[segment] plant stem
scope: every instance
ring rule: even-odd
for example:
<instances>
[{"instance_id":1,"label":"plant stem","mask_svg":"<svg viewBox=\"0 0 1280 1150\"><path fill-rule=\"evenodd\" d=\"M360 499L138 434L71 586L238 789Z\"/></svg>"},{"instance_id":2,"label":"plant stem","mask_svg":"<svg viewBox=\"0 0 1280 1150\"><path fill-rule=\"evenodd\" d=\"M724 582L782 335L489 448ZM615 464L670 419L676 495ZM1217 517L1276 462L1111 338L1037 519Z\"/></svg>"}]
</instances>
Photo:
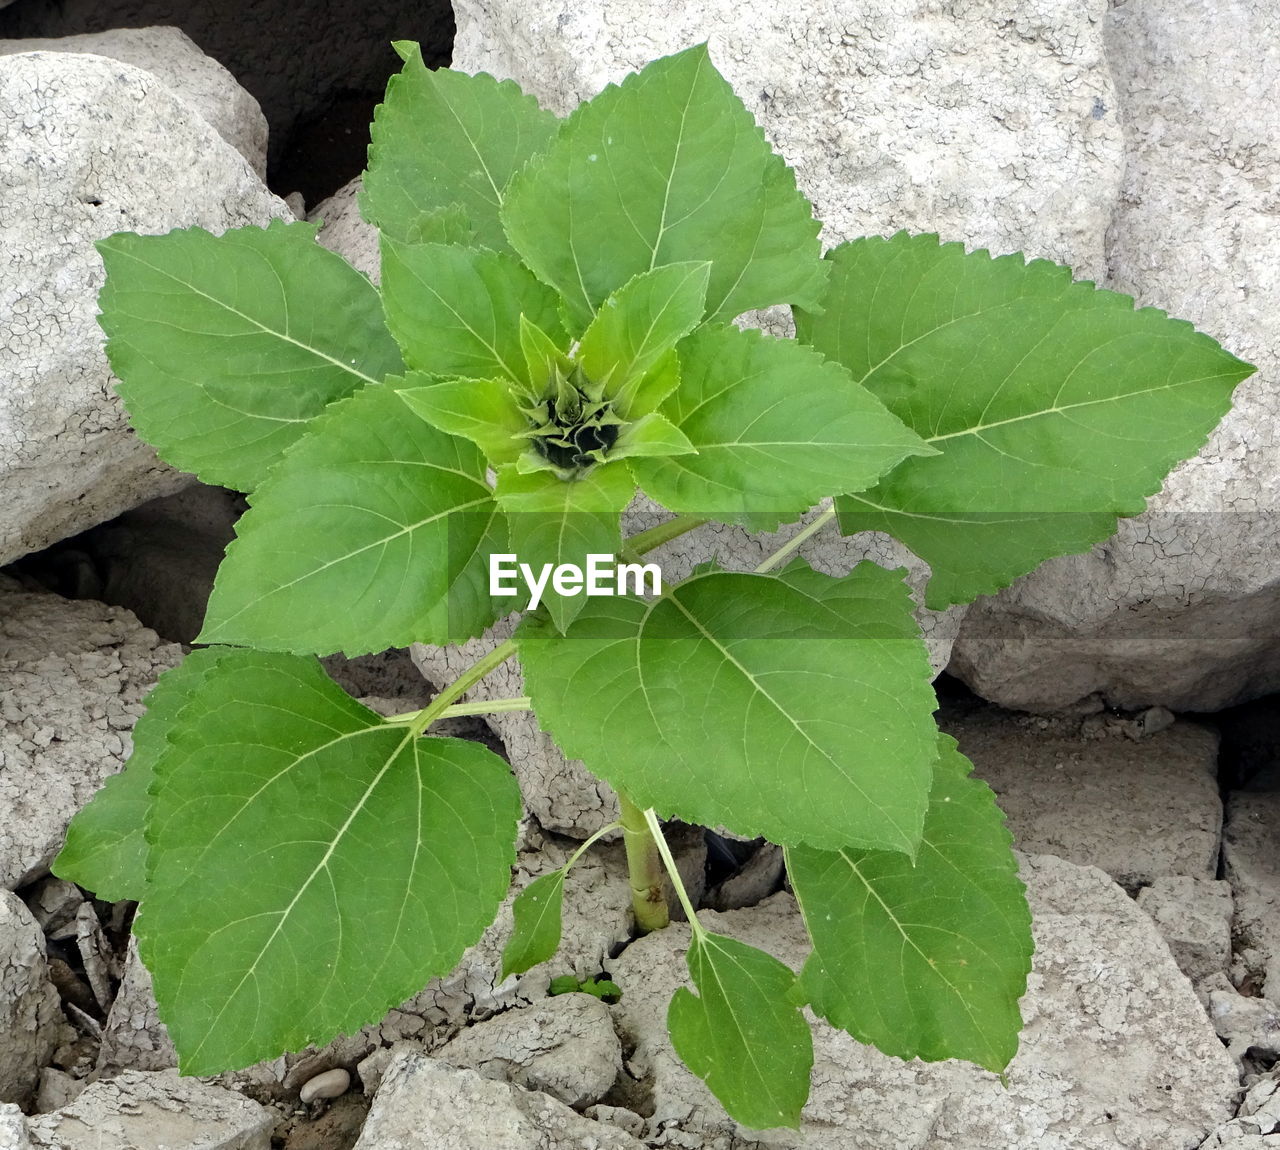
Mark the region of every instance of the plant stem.
<instances>
[{"instance_id":1,"label":"plant stem","mask_svg":"<svg viewBox=\"0 0 1280 1150\"><path fill-rule=\"evenodd\" d=\"M692 932L698 937L706 933L696 916L696 912L685 888L654 810L650 808L644 812L644 817L653 841L670 878L674 889L688 920Z\"/></svg>"},{"instance_id":2,"label":"plant stem","mask_svg":"<svg viewBox=\"0 0 1280 1150\"><path fill-rule=\"evenodd\" d=\"M531 699L526 696L468 703L453 704L437 715L435 719L442 719L499 713L523 711L532 709ZM422 709L385 717L383 721L389 724L411 723L422 715Z\"/></svg>"},{"instance_id":3,"label":"plant stem","mask_svg":"<svg viewBox=\"0 0 1280 1150\"><path fill-rule=\"evenodd\" d=\"M517 648L515 642L509 639L480 659L469 668L456 680L441 691L410 725L414 735L420 735L437 719L465 692L516 653Z\"/></svg>"},{"instance_id":4,"label":"plant stem","mask_svg":"<svg viewBox=\"0 0 1280 1150\"><path fill-rule=\"evenodd\" d=\"M644 554L704 524L706 519L685 514L641 532L624 540L624 545L619 554L625 561L632 562Z\"/></svg>"},{"instance_id":5,"label":"plant stem","mask_svg":"<svg viewBox=\"0 0 1280 1150\"><path fill-rule=\"evenodd\" d=\"M835 518L837 512L833 508L825 511L806 527L770 555L754 569L757 574L765 573L781 562L796 550L809 538L819 531Z\"/></svg>"},{"instance_id":6,"label":"plant stem","mask_svg":"<svg viewBox=\"0 0 1280 1150\"><path fill-rule=\"evenodd\" d=\"M661 850L666 845L655 838L644 812L625 795L618 793L632 896L632 902L638 928L645 933L664 928L669 924L669 909L666 900Z\"/></svg>"}]
</instances>

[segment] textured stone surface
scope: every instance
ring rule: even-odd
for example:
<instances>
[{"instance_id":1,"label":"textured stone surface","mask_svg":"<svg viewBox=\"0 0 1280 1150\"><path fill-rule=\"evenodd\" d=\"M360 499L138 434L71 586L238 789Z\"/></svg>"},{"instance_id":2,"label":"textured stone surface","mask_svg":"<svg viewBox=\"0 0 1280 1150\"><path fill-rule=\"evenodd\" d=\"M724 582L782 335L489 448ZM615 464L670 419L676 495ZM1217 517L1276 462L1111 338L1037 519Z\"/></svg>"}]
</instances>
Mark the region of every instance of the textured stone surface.
<instances>
[{"instance_id":1,"label":"textured stone surface","mask_svg":"<svg viewBox=\"0 0 1280 1150\"><path fill-rule=\"evenodd\" d=\"M1239 1115L1216 1130L1204 1144L1205 1149L1228 1146L1240 1150L1274 1150L1280 1143L1280 1137L1266 1137L1266 1135L1280 1135L1280 1081L1273 1072L1251 1086L1241 1104Z\"/></svg>"},{"instance_id":2,"label":"textured stone surface","mask_svg":"<svg viewBox=\"0 0 1280 1150\"><path fill-rule=\"evenodd\" d=\"M1126 176L1108 244L1108 285L1193 322L1260 370L1237 388L1234 406L1199 456L1176 469L1142 518L1124 524L1117 538L1085 555L1059 559L970 611L958 641L952 669L984 696L1014 708L1056 709L1098 691L1112 704L1130 708L1159 702L1176 710L1215 710L1280 688L1280 647L1272 640L1280 625L1280 216L1276 209L1280 172L1280 122L1275 113L1275 94L1280 88L1280 12L1270 0L1239 0L1210 4L1172 4L1156 0L1117 0L1106 21L1106 45L1125 127Z\"/></svg>"},{"instance_id":3,"label":"textured stone surface","mask_svg":"<svg viewBox=\"0 0 1280 1150\"><path fill-rule=\"evenodd\" d=\"M1223 852L1226 879L1231 883L1235 899L1235 943L1247 969L1261 988L1280 1002L1280 793L1242 792L1229 795L1224 821Z\"/></svg>"},{"instance_id":4,"label":"textured stone surface","mask_svg":"<svg viewBox=\"0 0 1280 1150\"><path fill-rule=\"evenodd\" d=\"M407 1150L427 1145L445 1150L641 1150L642 1144L618 1128L589 1120L547 1095L484 1078L470 1070L453 1068L412 1049L401 1049L392 1057L355 1150Z\"/></svg>"},{"instance_id":5,"label":"textured stone surface","mask_svg":"<svg viewBox=\"0 0 1280 1150\"><path fill-rule=\"evenodd\" d=\"M891 1059L821 1022L816 1023L813 1089L800 1133L770 1132L767 1145L822 1150L989 1150L993 1147L1048 1150L1194 1150L1210 1131L1233 1115L1237 1072L1152 923L1105 874L1048 856L1024 857L1022 873L1035 920L1036 954L1022 1011L1026 1026L1004 1089L996 1075L960 1061L927 1064ZM664 1030L667 1000L686 979L687 926L677 925L637 941L609 965L624 994L614 1014L621 1030L637 1043L629 1066L644 1074L655 1106L647 1129L653 1145L689 1145L660 1134L668 1123L699 1135L706 1150L729 1150L754 1143L727 1118L702 1084L678 1063ZM768 950L796 969L809 947L791 896L780 893L754 909L699 915L707 926Z\"/></svg>"},{"instance_id":6,"label":"textured stone surface","mask_svg":"<svg viewBox=\"0 0 1280 1150\"><path fill-rule=\"evenodd\" d=\"M27 1135L26 1125L22 1112L16 1105L8 1103L0 1103L0 1150L30 1150L31 1144Z\"/></svg>"},{"instance_id":7,"label":"textured stone surface","mask_svg":"<svg viewBox=\"0 0 1280 1150\"><path fill-rule=\"evenodd\" d=\"M158 1014L150 974L139 957L136 940L131 935L119 988L104 1025L96 1070L99 1076L109 1077L123 1069L154 1071L176 1067L178 1062L175 1048Z\"/></svg>"},{"instance_id":8,"label":"textured stone surface","mask_svg":"<svg viewBox=\"0 0 1280 1150\"><path fill-rule=\"evenodd\" d=\"M358 176L315 207L308 215L309 220L324 223L319 235L320 243L341 255L376 283L380 282L380 260L377 229L363 220L359 213L357 198L362 183Z\"/></svg>"},{"instance_id":9,"label":"textured stone surface","mask_svg":"<svg viewBox=\"0 0 1280 1150\"><path fill-rule=\"evenodd\" d=\"M155 27L147 28L115 28L105 32L46 39L0 40L0 56L32 51L46 51L98 55L121 61L151 73L200 114L219 134L247 160L261 179L266 176L267 122L257 102L220 63L204 54L197 45L177 27Z\"/></svg>"},{"instance_id":10,"label":"textured stone surface","mask_svg":"<svg viewBox=\"0 0 1280 1150\"><path fill-rule=\"evenodd\" d=\"M175 1071L152 1073L130 1071L110 1080L91 1083L70 1106L54 1113L30 1118L28 1127L37 1145L54 1150L249 1150L269 1150L274 1120L271 1112L242 1095L190 1078L179 1078Z\"/></svg>"},{"instance_id":11,"label":"textured stone surface","mask_svg":"<svg viewBox=\"0 0 1280 1150\"><path fill-rule=\"evenodd\" d=\"M1214 975L1225 975L1231 956L1232 891L1229 882L1179 875L1163 875L1155 878L1150 885L1138 893L1137 904L1152 918L1182 971L1196 984Z\"/></svg>"},{"instance_id":12,"label":"textured stone surface","mask_svg":"<svg viewBox=\"0 0 1280 1150\"><path fill-rule=\"evenodd\" d=\"M573 993L550 997L525 1008L509 1011L465 1029L434 1055L451 1066L473 1069L486 1077L504 1080L528 1089L541 1091L578 1110L599 1101L610 1089L622 1068L621 1045L611 1021L610 1008L591 994Z\"/></svg>"},{"instance_id":13,"label":"textured stone surface","mask_svg":"<svg viewBox=\"0 0 1280 1150\"><path fill-rule=\"evenodd\" d=\"M973 761L976 773L993 787L1020 850L1057 855L1081 865L1095 865L1131 890L1162 875L1184 875L1207 880L1215 878L1223 811L1216 781L1217 734L1211 730L1185 720L1140 741L1107 732L1096 738L1082 736L1080 720L1036 718L982 706L963 715L943 711L938 718L943 728L958 738L961 751Z\"/></svg>"},{"instance_id":14,"label":"textured stone surface","mask_svg":"<svg viewBox=\"0 0 1280 1150\"><path fill-rule=\"evenodd\" d=\"M122 229L156 233L197 224L214 231L291 216L286 206L268 192L246 161L185 103L148 72L106 58L42 52L0 58L0 215L0 379L0 485L7 496L0 504L0 562L14 559L185 485L189 480L166 467L133 435L113 388L96 319L96 297L105 275L93 242Z\"/></svg>"},{"instance_id":15,"label":"textured stone surface","mask_svg":"<svg viewBox=\"0 0 1280 1150\"><path fill-rule=\"evenodd\" d=\"M0 889L0 1102L25 1103L31 1099L38 1081L40 1067L49 1060L59 1039L62 1017L58 996L48 978L44 936L25 905L12 893Z\"/></svg>"},{"instance_id":16,"label":"textured stone surface","mask_svg":"<svg viewBox=\"0 0 1280 1150\"><path fill-rule=\"evenodd\" d=\"M0 575L0 754L0 887L13 888L39 877L61 846L68 820L90 799L104 780L122 767L131 749L129 733L142 710L141 701L161 672L178 663L183 655L178 645L161 643L154 632L142 628L129 612L91 601L68 601L57 596L23 591L15 582Z\"/></svg>"}]
</instances>

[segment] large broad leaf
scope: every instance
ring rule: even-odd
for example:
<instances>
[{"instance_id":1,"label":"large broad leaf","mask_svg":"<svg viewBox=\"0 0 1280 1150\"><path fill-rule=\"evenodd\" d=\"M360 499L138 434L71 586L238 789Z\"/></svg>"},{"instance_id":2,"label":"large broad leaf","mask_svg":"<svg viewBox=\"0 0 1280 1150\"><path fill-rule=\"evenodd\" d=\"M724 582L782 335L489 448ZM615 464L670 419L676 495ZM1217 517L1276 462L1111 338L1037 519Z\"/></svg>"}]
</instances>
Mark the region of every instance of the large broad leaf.
<instances>
[{"instance_id":1,"label":"large broad leaf","mask_svg":"<svg viewBox=\"0 0 1280 1150\"><path fill-rule=\"evenodd\" d=\"M427 70L417 44L405 41L393 45L405 62L403 71L390 79L385 99L376 111L360 204L363 217L393 239L411 242L445 237L438 227L443 211L456 205L469 221L480 245L502 251L509 247L498 216L510 177L554 135L558 121L511 81L498 81L486 74L470 75L446 69Z\"/></svg>"},{"instance_id":2,"label":"large broad leaf","mask_svg":"<svg viewBox=\"0 0 1280 1150\"><path fill-rule=\"evenodd\" d=\"M706 326L680 344L680 383L660 410L686 436L697 454L637 460L630 464L639 486L666 508L768 531L792 520L826 495L865 489L907 456L930 453L930 449L873 395L850 379L847 370L793 341L775 339L754 330Z\"/></svg>"},{"instance_id":3,"label":"large broad leaf","mask_svg":"<svg viewBox=\"0 0 1280 1150\"><path fill-rule=\"evenodd\" d=\"M283 460L253 497L219 571L199 643L224 643L312 654L376 652L418 641L445 645L479 633L496 617L487 592L487 553L502 548L506 529L485 479L485 459L473 445L439 431L417 418L391 387L368 389L337 406Z\"/></svg>"},{"instance_id":4,"label":"large broad leaf","mask_svg":"<svg viewBox=\"0 0 1280 1150\"><path fill-rule=\"evenodd\" d=\"M508 765L479 744L453 739L415 738L403 726L389 727L328 680L314 660L243 650L219 661L201 686L201 713L189 724L180 719L168 732L176 755L158 760L150 825L151 879L136 925L142 956L154 979L157 1000L185 1073L211 1074L316 1044L374 1021L452 966L492 920L508 887L520 804Z\"/></svg>"},{"instance_id":5,"label":"large broad leaf","mask_svg":"<svg viewBox=\"0 0 1280 1150\"><path fill-rule=\"evenodd\" d=\"M706 300L708 319L729 319L746 310L790 301L810 308L818 304L826 270L818 257L818 224L783 160L772 152L753 118L712 64L704 44L654 62L576 109L546 152L513 179L501 215L511 243L537 275L562 293L577 331L583 330L604 299L635 275L669 263L710 260L713 264Z\"/></svg>"},{"instance_id":6,"label":"large broad leaf","mask_svg":"<svg viewBox=\"0 0 1280 1150\"><path fill-rule=\"evenodd\" d=\"M101 326L108 336L107 353L135 429L169 462L209 483L250 491L325 406L402 369L399 353L385 326L377 291L364 276L314 241L318 225L273 221L267 228L245 227L216 236L196 227L153 237L120 232L98 242L108 279L99 296Z\"/></svg>"},{"instance_id":7,"label":"large broad leaf","mask_svg":"<svg viewBox=\"0 0 1280 1150\"><path fill-rule=\"evenodd\" d=\"M504 981L511 973L522 973L553 957L559 947L562 931L562 914L564 889L567 873L563 868L535 879L513 901L513 931L503 951L501 977Z\"/></svg>"},{"instance_id":8,"label":"large broad leaf","mask_svg":"<svg viewBox=\"0 0 1280 1150\"><path fill-rule=\"evenodd\" d=\"M941 455L907 460L877 486L855 498L838 500L843 531L880 530L897 536L933 567L927 605L939 608L997 590L1050 556L1080 551L1113 533L1117 516L1139 514L1173 465L1195 453L1228 408L1233 387L1253 370L1187 324L1150 308L1135 310L1129 297L1072 281L1069 270L1046 261L966 252L960 244L940 245L935 235L859 239L827 253L833 270L822 315L798 314L799 337L844 366Z\"/></svg>"},{"instance_id":9,"label":"large broad leaf","mask_svg":"<svg viewBox=\"0 0 1280 1150\"><path fill-rule=\"evenodd\" d=\"M701 825L724 825L742 835L834 848L851 843L913 853L920 837L936 749L930 669L903 576L865 563L844 579L829 578L797 562L778 576L714 573L693 576L653 603L617 598L591 598L563 639L544 622L527 618L517 635L521 658L538 719L564 750L643 806Z\"/></svg>"},{"instance_id":10,"label":"large broad leaf","mask_svg":"<svg viewBox=\"0 0 1280 1150\"><path fill-rule=\"evenodd\" d=\"M401 346L407 366L442 377L503 378L540 387L545 380L530 380L520 340L522 314L554 338L566 338L559 322L559 298L512 257L484 249L431 244L401 244L382 239L382 289L388 323Z\"/></svg>"},{"instance_id":11,"label":"large broad leaf","mask_svg":"<svg viewBox=\"0 0 1280 1150\"><path fill-rule=\"evenodd\" d=\"M788 870L815 947L801 974L801 990L816 1012L857 1038L901 1059L965 1058L996 1072L1002 1070L1016 1053L1021 1022L1017 1002L1025 990L1033 950L1031 920L1003 816L985 782L968 776L971 766L948 735L939 735L940 752L922 841L914 866L900 854L847 848L829 852L803 847L787 848Z\"/></svg>"},{"instance_id":12,"label":"large broad leaf","mask_svg":"<svg viewBox=\"0 0 1280 1150\"><path fill-rule=\"evenodd\" d=\"M178 666L164 673L145 699L146 709L132 731L133 749L124 771L111 777L69 824L65 845L50 868L58 877L72 880L106 901L141 900L146 887L147 848L143 832L151 801L148 792L153 781L155 763L169 748L167 734L198 692L208 672L229 652L224 648L196 649Z\"/></svg>"},{"instance_id":13,"label":"large broad leaf","mask_svg":"<svg viewBox=\"0 0 1280 1150\"><path fill-rule=\"evenodd\" d=\"M732 938L699 931L693 935L686 961L698 995L681 986L675 993L668 1009L668 1025L674 1049L691 1071L701 1077L735 1120L753 1128L797 1127L808 1096L813 1059L812 1033L806 1020L791 998L796 983L793 972L771 955Z\"/></svg>"}]
</instances>

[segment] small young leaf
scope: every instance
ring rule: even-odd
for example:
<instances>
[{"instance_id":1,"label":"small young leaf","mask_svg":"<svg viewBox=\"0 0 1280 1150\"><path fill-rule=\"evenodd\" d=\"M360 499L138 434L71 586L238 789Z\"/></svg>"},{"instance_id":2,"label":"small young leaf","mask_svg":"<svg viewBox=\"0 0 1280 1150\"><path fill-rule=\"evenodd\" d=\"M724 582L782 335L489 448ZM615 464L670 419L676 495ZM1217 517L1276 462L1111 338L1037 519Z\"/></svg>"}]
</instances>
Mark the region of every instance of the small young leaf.
<instances>
[{"instance_id":1,"label":"small young leaf","mask_svg":"<svg viewBox=\"0 0 1280 1150\"><path fill-rule=\"evenodd\" d=\"M816 1012L860 1040L896 1057L929 1061L962 1057L993 1071L1002 1071L1016 1052L1021 1024L1017 1002L1025 990L1033 950L1031 920L1003 816L985 782L969 776L971 765L950 737L942 734L922 843L914 867L900 854L849 848L828 852L800 846L787 848L788 871L815 947L801 974L801 990Z\"/></svg>"},{"instance_id":2,"label":"small young leaf","mask_svg":"<svg viewBox=\"0 0 1280 1150\"><path fill-rule=\"evenodd\" d=\"M430 244L400 244L382 238L382 290L388 325L400 344L408 367L442 377L486 378L495 375L519 383L531 383L520 341L520 319L523 314L555 338L565 338L559 320L559 298L512 257L484 249Z\"/></svg>"},{"instance_id":3,"label":"small young leaf","mask_svg":"<svg viewBox=\"0 0 1280 1150\"><path fill-rule=\"evenodd\" d=\"M509 382L501 379L458 379L436 382L428 375L410 373L395 387L406 405L423 419L439 430L471 440L494 466L515 462L525 448L525 441L517 437L528 429L528 420L522 415L512 394ZM420 382L428 386L414 386Z\"/></svg>"},{"instance_id":4,"label":"small young leaf","mask_svg":"<svg viewBox=\"0 0 1280 1150\"><path fill-rule=\"evenodd\" d=\"M528 616L516 634L527 688L540 722L565 751L643 806L696 824L726 826L740 835L833 848L851 843L913 854L919 841L937 747L928 661L902 575L865 562L843 579L829 578L798 562L777 576L718 573L696 575L651 603L621 598L591 597L563 639L544 621Z\"/></svg>"},{"instance_id":5,"label":"small young leaf","mask_svg":"<svg viewBox=\"0 0 1280 1150\"><path fill-rule=\"evenodd\" d=\"M728 320L748 309L789 302L812 308L818 304L826 271L819 257L818 224L782 158L774 154L749 112L712 64L704 44L654 62L577 108L544 153L513 178L501 214L510 242L539 277L563 294L576 332L582 331L607 297L636 275L673 262L713 261L706 301L707 319Z\"/></svg>"},{"instance_id":6,"label":"small young leaf","mask_svg":"<svg viewBox=\"0 0 1280 1150\"><path fill-rule=\"evenodd\" d=\"M559 947L561 937L563 897L566 872L561 869L534 879L515 899L512 906L514 925L512 934L503 950L501 976L504 981L511 973L522 973L551 958Z\"/></svg>"},{"instance_id":7,"label":"small young leaf","mask_svg":"<svg viewBox=\"0 0 1280 1150\"><path fill-rule=\"evenodd\" d=\"M685 435L663 415L654 412L640 418L637 422L626 425L609 451L610 460L632 457L660 457L693 453L697 450Z\"/></svg>"},{"instance_id":8,"label":"small young leaf","mask_svg":"<svg viewBox=\"0 0 1280 1150\"><path fill-rule=\"evenodd\" d=\"M673 1046L686 1066L701 1078L734 1120L757 1129L799 1126L801 1111L808 1097L813 1058L812 1034L799 1008L790 1000L796 977L785 965L763 951L726 936L703 933L693 935L686 961L698 995L681 986L675 993L668 1009L668 1026Z\"/></svg>"},{"instance_id":9,"label":"small young leaf","mask_svg":"<svg viewBox=\"0 0 1280 1150\"><path fill-rule=\"evenodd\" d=\"M287 447L307 431L310 421L329 404L401 370L400 355L386 328L376 288L341 258L314 242L318 224L273 222L266 228L244 227L215 236L197 227L157 236L117 233L97 243L108 273L100 297L100 325L108 336L107 353L135 429L170 463L208 482L248 492L256 488Z\"/></svg>"},{"instance_id":10,"label":"small young leaf","mask_svg":"<svg viewBox=\"0 0 1280 1150\"><path fill-rule=\"evenodd\" d=\"M933 453L920 438L842 368L793 341L773 338L754 330L704 326L680 344L680 384L660 409L687 438L697 454L634 461L631 468L639 486L669 510L713 518L769 531L795 518L826 495L865 489L907 456Z\"/></svg>"},{"instance_id":11,"label":"small young leaf","mask_svg":"<svg viewBox=\"0 0 1280 1150\"><path fill-rule=\"evenodd\" d=\"M417 44L398 41L394 46L405 62L402 72L390 79L385 100L376 110L360 204L363 217L393 239L414 242L432 238L440 210L458 206L470 222L481 245L496 250L510 250L497 216L511 175L543 148L555 133L558 121L512 81L499 82L487 74L469 75L447 69L427 70Z\"/></svg>"},{"instance_id":12,"label":"small young leaf","mask_svg":"<svg viewBox=\"0 0 1280 1150\"><path fill-rule=\"evenodd\" d=\"M485 479L486 463L474 445L434 429L413 414L392 386L368 389L334 407L286 457L252 498L218 574L199 643L222 643L313 654L377 652L419 641L446 645L476 635L494 620L497 608L487 594L487 554L504 549L505 525Z\"/></svg>"},{"instance_id":13,"label":"small young leaf","mask_svg":"<svg viewBox=\"0 0 1280 1150\"><path fill-rule=\"evenodd\" d=\"M146 847L144 827L151 800L149 796L156 760L170 749L166 735L197 694L209 670L230 652L225 647L193 650L180 665L163 673L145 699L146 709L132 731L133 749L124 771L107 779L103 786L69 824L66 843L50 867L57 876L77 883L106 901L141 900L146 888Z\"/></svg>"},{"instance_id":14,"label":"small young leaf","mask_svg":"<svg viewBox=\"0 0 1280 1150\"><path fill-rule=\"evenodd\" d=\"M907 460L870 491L838 501L843 531L888 530L933 568L926 603L936 609L998 590L1048 557L1080 551L1113 533L1117 516L1139 514L1173 465L1196 452L1228 408L1233 387L1253 371L1189 325L1150 308L1135 310L1129 297L1071 280L1070 270L1050 262L964 251L960 244L940 244L934 235L858 239L828 252L832 276L822 315L797 314L799 337L841 364L941 454Z\"/></svg>"},{"instance_id":15,"label":"small young leaf","mask_svg":"<svg viewBox=\"0 0 1280 1150\"><path fill-rule=\"evenodd\" d=\"M480 744L449 738L415 738L403 727L389 727L330 682L314 659L239 650L218 661L202 683L199 717L174 724L169 739L181 753L159 759L148 835L152 865L147 895L136 922L143 960L153 976L157 1000L185 1074L213 1074L356 1031L415 993L432 977L447 972L492 920L509 885L521 801L508 765Z\"/></svg>"}]
</instances>

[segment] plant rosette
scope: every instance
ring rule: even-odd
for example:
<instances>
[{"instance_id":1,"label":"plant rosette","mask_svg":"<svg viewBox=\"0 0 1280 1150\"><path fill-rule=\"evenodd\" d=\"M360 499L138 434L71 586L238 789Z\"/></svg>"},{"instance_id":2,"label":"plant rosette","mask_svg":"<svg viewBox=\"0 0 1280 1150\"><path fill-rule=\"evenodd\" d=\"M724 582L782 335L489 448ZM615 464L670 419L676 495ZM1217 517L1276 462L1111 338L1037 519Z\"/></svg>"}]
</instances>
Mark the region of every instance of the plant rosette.
<instances>
[{"instance_id":1,"label":"plant rosette","mask_svg":"<svg viewBox=\"0 0 1280 1150\"><path fill-rule=\"evenodd\" d=\"M529 697L488 702L488 712L531 708L560 747L618 790L639 928L664 925L668 881L691 921L690 982L669 1004L672 1043L735 1119L750 1127L796 1126L808 1094L813 1047L802 1008L901 1059L965 1059L1000 1072L1016 1052L1032 946L1029 914L1001 811L951 739L936 730L929 664L903 574L866 563L835 579L793 557L801 538L817 530L889 532L930 565L926 604L937 609L996 591L1049 557L1081 551L1110 535L1214 429L1249 368L1188 324L1072 277L1067 268L905 234L852 240L822 254L810 203L701 45L656 61L557 120L511 82L426 68L415 45L398 44L404 62L376 115L360 208L381 233L381 289L317 243L312 224L110 237L99 244L108 275L99 300L109 357L136 430L174 467L250 494L194 652L150 693L129 764L75 819L54 869L107 899L137 899L139 944L184 1072L212 1075L368 1025L452 967L493 919L509 888L521 799L507 762L478 744L430 733L468 688L518 653ZM814 949L801 970L701 926L671 862L659 816L780 843ZM322 670L316 656L465 641L523 605L520 627L418 713L384 719L347 696ZM602 558L641 566L646 552L707 520L773 532L829 497L835 502L749 574L703 567L675 585L624 585L590 596L570 576ZM525 971L556 952L568 863L518 896L503 972ZM737 328L736 316L777 304L794 309L796 340ZM542 574L539 592L491 593L494 557ZM641 491L671 516L624 540L619 517Z\"/></svg>"}]
</instances>

